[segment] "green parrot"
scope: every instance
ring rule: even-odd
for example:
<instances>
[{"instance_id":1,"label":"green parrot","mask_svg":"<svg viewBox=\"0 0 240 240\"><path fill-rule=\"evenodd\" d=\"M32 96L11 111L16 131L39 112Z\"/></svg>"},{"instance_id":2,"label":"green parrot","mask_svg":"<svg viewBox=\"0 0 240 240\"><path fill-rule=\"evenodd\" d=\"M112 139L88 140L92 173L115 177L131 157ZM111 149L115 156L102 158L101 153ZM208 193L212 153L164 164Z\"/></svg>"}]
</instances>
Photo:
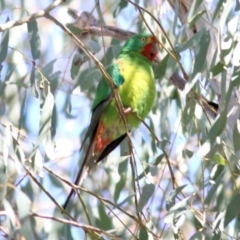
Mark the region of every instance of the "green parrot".
<instances>
[{"instance_id":1,"label":"green parrot","mask_svg":"<svg viewBox=\"0 0 240 240\"><path fill-rule=\"evenodd\" d=\"M131 37L125 44L122 49L118 58L107 70L117 87L124 109L125 118L128 125L129 129L137 128L141 122L137 116L143 119L148 115L154 103L155 99L156 91L154 75L152 67L152 61L156 58L158 51L158 42L156 38L149 34L143 33ZM92 168L118 146L127 136L127 130L122 118L119 113L116 105L116 101L111 92L111 90L105 78L102 78L98 85L95 99L92 105L92 115L89 127L86 133L82 146L83 146L89 138L89 144L84 158L82 164L75 181L75 185L81 185L84 179ZM76 192L72 189L63 206L65 210L71 197Z\"/></svg>"}]
</instances>

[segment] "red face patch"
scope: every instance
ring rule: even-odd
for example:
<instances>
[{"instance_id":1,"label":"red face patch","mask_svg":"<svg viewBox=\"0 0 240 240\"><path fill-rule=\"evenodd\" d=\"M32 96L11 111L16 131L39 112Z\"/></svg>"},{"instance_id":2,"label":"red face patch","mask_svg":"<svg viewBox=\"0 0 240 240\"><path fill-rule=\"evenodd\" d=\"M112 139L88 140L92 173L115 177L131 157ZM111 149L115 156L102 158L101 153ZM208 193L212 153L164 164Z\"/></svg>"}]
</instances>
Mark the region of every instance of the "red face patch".
<instances>
[{"instance_id":1,"label":"red face patch","mask_svg":"<svg viewBox=\"0 0 240 240\"><path fill-rule=\"evenodd\" d=\"M141 52L143 55L151 61L152 61L156 58L157 54L157 42L153 41L151 42L147 44L146 44Z\"/></svg>"}]
</instances>

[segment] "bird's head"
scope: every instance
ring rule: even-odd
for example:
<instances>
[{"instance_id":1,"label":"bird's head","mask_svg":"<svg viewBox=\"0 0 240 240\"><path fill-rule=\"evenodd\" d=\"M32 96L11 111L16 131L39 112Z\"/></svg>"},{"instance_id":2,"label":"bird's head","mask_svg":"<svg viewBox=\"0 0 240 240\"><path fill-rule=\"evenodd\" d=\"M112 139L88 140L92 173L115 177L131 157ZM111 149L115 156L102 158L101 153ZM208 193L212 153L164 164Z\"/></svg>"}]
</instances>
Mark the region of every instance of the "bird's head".
<instances>
[{"instance_id":1,"label":"bird's head","mask_svg":"<svg viewBox=\"0 0 240 240\"><path fill-rule=\"evenodd\" d=\"M123 52L127 52L128 51L133 52L137 52L141 54L146 57L149 61L153 61L156 57L158 52L158 42L156 38L152 35L150 34L145 33L141 34L135 35L128 40L123 47Z\"/></svg>"}]
</instances>

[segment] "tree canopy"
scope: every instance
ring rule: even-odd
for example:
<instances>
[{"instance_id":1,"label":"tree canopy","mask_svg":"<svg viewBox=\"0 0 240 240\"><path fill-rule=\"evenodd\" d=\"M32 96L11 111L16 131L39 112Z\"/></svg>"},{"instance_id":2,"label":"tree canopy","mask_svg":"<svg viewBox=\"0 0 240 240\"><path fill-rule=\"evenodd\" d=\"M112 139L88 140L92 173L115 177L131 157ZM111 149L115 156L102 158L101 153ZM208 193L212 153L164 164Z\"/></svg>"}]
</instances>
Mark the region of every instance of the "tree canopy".
<instances>
[{"instance_id":1,"label":"tree canopy","mask_svg":"<svg viewBox=\"0 0 240 240\"><path fill-rule=\"evenodd\" d=\"M239 223L240 205L239 164L240 154L240 97L239 93L240 69L239 1L227 0L205 1L195 0L141 1L137 0L101 1L66 1L62 0L48 1L9 1L1 0L0 31L0 179L0 239L7 239L192 239L238 239L240 230ZM143 32L153 33L159 42L159 54L154 64L157 92L157 97L152 111L138 129L132 131L129 137L112 153L91 172L80 188L72 184L85 153L85 148L79 152L91 115L91 104L95 95L97 84L104 75L110 85L112 80L105 70L118 55L124 42L132 35ZM75 189L77 193L65 212L61 207L71 188Z\"/></svg>"}]
</instances>

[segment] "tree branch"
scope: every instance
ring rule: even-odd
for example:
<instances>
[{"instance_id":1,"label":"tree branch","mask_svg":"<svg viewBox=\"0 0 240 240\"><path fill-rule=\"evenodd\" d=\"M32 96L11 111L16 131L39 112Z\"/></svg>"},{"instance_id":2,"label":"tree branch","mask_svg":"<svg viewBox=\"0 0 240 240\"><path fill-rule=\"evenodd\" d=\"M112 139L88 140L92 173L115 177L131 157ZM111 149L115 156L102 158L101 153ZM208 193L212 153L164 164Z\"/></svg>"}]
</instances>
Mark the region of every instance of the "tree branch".
<instances>
[{"instance_id":1,"label":"tree branch","mask_svg":"<svg viewBox=\"0 0 240 240\"><path fill-rule=\"evenodd\" d=\"M18 26L31 21L38 18L45 16L47 14L55 8L60 5L67 0L56 0L50 5L46 8L45 9L30 15L21 19L14 21L9 21L4 24L0 25L0 32L5 31L16 26Z\"/></svg>"}]
</instances>

